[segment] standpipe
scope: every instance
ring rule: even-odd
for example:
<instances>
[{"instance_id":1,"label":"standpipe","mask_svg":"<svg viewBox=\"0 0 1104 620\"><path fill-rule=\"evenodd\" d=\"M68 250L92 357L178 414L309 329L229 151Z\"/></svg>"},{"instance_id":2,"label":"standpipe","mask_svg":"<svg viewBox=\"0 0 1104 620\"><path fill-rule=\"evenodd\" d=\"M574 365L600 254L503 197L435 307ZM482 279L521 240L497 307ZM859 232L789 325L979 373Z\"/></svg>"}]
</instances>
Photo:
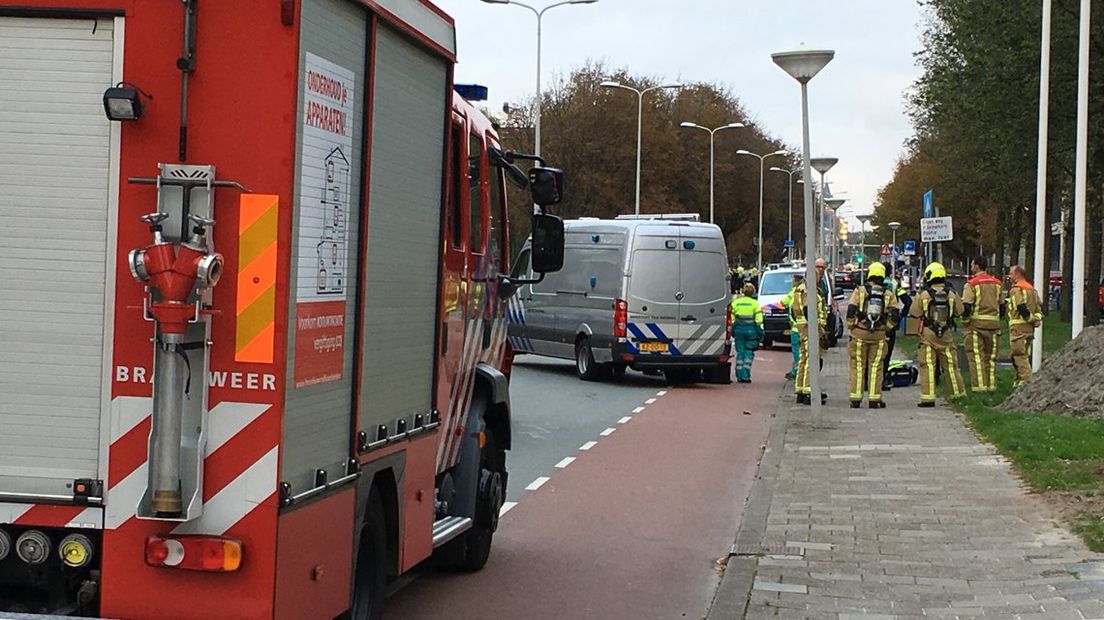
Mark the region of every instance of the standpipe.
<instances>
[{"instance_id":1,"label":"standpipe","mask_svg":"<svg viewBox=\"0 0 1104 620\"><path fill-rule=\"evenodd\" d=\"M188 324L198 319L198 306L189 300L193 293L214 286L222 276L223 256L210 251L206 236L207 229L214 224L213 220L192 214L187 217L193 224L190 239L178 245L164 240L161 223L169 216L164 213L153 213L140 218L149 225L154 242L145 248L132 250L129 257L130 271L137 281L146 283L151 296L155 291L157 296L149 305L149 312L155 323L154 389L153 434L150 457L152 509L160 516L171 517L183 513L181 486L181 454L183 403L189 389L190 368L184 344Z\"/></svg>"}]
</instances>

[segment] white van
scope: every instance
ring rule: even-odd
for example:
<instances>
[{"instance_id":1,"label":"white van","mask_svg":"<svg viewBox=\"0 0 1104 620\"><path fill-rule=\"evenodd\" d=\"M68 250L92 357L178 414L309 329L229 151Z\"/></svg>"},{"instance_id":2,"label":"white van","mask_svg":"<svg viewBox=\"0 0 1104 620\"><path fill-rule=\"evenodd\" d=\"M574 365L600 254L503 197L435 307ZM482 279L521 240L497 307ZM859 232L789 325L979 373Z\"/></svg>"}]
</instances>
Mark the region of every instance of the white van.
<instances>
[{"instance_id":1,"label":"white van","mask_svg":"<svg viewBox=\"0 0 1104 620\"><path fill-rule=\"evenodd\" d=\"M727 258L723 234L717 226L669 216L648 219L638 216L612 220L584 219L565 222L565 259L562 271L546 275L540 283L522 286L511 300L509 335L513 351L575 360L578 377L588 381L621 374L628 368L644 371L662 371L670 381L688 381L702 378L711 382L730 382L730 341L728 318ZM530 277L528 243L515 261L514 277Z\"/></svg>"}]
</instances>

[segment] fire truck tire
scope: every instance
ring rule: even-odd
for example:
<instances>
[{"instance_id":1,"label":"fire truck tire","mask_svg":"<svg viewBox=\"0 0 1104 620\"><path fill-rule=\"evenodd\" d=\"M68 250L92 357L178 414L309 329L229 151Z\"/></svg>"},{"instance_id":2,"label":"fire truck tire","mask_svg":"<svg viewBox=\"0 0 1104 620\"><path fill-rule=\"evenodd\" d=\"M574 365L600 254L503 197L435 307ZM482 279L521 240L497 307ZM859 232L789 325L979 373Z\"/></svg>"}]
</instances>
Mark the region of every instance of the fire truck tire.
<instances>
[{"instance_id":1,"label":"fire truck tire","mask_svg":"<svg viewBox=\"0 0 1104 620\"><path fill-rule=\"evenodd\" d=\"M575 352L576 362L576 371L579 378L585 381L598 381L608 377L610 374L611 368L607 365L598 364L594 359L589 340L584 335L577 339Z\"/></svg>"},{"instance_id":2,"label":"fire truck tire","mask_svg":"<svg viewBox=\"0 0 1104 620\"><path fill-rule=\"evenodd\" d=\"M488 436L488 440L481 452L481 465L479 486L477 491L476 508L472 528L440 549L438 555L438 565L445 570L453 570L465 572L476 572L484 567L489 557L494 533L497 529L501 507L505 497L506 482L505 471L505 451L499 449L492 436Z\"/></svg>"},{"instance_id":3,"label":"fire truck tire","mask_svg":"<svg viewBox=\"0 0 1104 620\"><path fill-rule=\"evenodd\" d=\"M365 523L361 530L353 592L353 597L350 620L382 620L387 576L386 556L387 552L387 539L386 518L382 499L378 491L373 487L369 496Z\"/></svg>"}]
</instances>

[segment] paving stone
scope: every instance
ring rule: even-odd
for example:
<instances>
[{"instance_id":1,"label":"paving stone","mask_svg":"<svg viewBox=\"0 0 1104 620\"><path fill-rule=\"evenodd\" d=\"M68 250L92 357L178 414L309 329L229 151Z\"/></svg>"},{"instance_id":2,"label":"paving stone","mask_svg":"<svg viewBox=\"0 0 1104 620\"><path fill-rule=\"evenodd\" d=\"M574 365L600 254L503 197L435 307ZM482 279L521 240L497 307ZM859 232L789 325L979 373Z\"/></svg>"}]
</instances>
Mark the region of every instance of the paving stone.
<instances>
[{"instance_id":1,"label":"paving stone","mask_svg":"<svg viewBox=\"0 0 1104 620\"><path fill-rule=\"evenodd\" d=\"M886 392L887 408L874 413L849 408L835 397L823 411L824 428L815 427L805 410L782 406L774 423L784 434L777 467L761 473L772 490L763 544L802 548L806 556L795 560L762 557L749 602L747 618L833 618L838 620L995 617L1104 619L1104 560L1086 549L1080 539L1060 527L1044 505L1017 480L1008 461L966 427L961 416L943 407L916 410L916 388ZM829 394L846 394L848 375L845 350L833 349L827 353L822 382Z\"/></svg>"}]
</instances>

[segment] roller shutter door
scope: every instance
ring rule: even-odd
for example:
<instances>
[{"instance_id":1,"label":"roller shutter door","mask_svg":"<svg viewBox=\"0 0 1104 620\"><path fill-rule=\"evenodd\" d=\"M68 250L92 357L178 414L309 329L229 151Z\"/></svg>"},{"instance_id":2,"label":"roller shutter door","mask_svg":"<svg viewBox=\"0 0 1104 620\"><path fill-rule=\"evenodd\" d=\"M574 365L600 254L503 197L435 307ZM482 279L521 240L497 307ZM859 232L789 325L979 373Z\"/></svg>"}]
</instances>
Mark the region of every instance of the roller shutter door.
<instances>
[{"instance_id":1,"label":"roller shutter door","mask_svg":"<svg viewBox=\"0 0 1104 620\"><path fill-rule=\"evenodd\" d=\"M0 264L4 265L0 292L0 491L36 494L72 494L68 487L75 478L98 478L101 411L104 384L105 296L114 279L109 271L109 174L111 170L111 127L104 114L101 94L113 81L113 20L0 17Z\"/></svg>"},{"instance_id":2,"label":"roller shutter door","mask_svg":"<svg viewBox=\"0 0 1104 620\"><path fill-rule=\"evenodd\" d=\"M410 426L416 414L428 414L432 408L440 245L444 147L449 82L447 61L381 23L376 30L370 188L368 204L363 327L362 383L360 396L361 428L370 431L380 424L395 428L395 419L404 418Z\"/></svg>"}]
</instances>

